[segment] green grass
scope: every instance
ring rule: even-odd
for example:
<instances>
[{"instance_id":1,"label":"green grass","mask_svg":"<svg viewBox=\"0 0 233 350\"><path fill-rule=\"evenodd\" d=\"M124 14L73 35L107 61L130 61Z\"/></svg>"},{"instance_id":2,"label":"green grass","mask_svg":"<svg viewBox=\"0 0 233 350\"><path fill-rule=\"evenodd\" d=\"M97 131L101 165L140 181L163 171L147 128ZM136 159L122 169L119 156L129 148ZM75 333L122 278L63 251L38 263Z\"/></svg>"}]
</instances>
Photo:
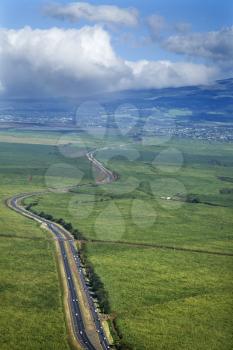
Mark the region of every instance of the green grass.
<instances>
[{"instance_id":1,"label":"green grass","mask_svg":"<svg viewBox=\"0 0 233 350\"><path fill-rule=\"evenodd\" d=\"M122 342L134 350L175 349L194 350L198 349L227 350L232 348L232 286L232 257L219 257L194 253L175 252L156 249L144 249L124 247L114 244L93 244L87 243L87 254L89 259L95 267L95 271L101 278L108 293L112 312L117 315L116 322L123 337Z\"/></svg>"},{"instance_id":2,"label":"green grass","mask_svg":"<svg viewBox=\"0 0 233 350\"><path fill-rule=\"evenodd\" d=\"M38 212L42 211L72 223L73 227L79 229L86 238L137 243L152 243L222 252L233 252L232 223L233 194L219 194L222 188L233 188L232 182L221 181L220 177L232 178L232 144L209 144L204 142L177 140L173 140L162 146L127 145L128 140L111 139L107 145L114 150L97 152L97 157L110 168L120 174L120 180L109 185L77 187L69 193L53 193L26 199L26 204L37 201L33 209ZM232 257L124 246L115 244L93 244L87 243L87 257L92 262L108 293L111 311L116 314L117 327L123 338L122 342L134 350L175 349L232 349L231 324ZM2 159L0 164L1 190L2 200L12 194L47 187L44 176L51 164L63 163L76 167L85 174L80 184L86 185L93 180L91 169L86 159L81 157L79 161L62 156L54 146L30 145L13 145L1 143ZM0 209L1 214L0 228L10 236L42 237L41 245L45 233L34 223L8 210L2 205ZM79 148L85 141L90 149L104 146L102 140L92 140L84 135L77 138ZM183 200L188 193L198 197L200 203L188 203ZM172 157L174 148L180 150L183 158L182 164L177 164L177 158ZM62 184L67 183L67 178L76 179L71 175L64 174ZM173 196L176 200L163 200L163 196ZM9 238L11 240L23 242L28 240ZM125 142L118 155L119 144ZM44 337L43 330L39 327L39 334ZM54 180L60 180L58 172ZM158 156L164 151L165 157ZM64 339L62 332L58 337ZM40 310L47 310L42 305ZM34 290L33 283L29 289Z\"/></svg>"},{"instance_id":3,"label":"green grass","mask_svg":"<svg viewBox=\"0 0 233 350\"><path fill-rule=\"evenodd\" d=\"M106 240L119 240L131 242L163 244L189 248L208 249L212 251L233 252L232 218L233 194L220 194L220 189L225 188L227 183L220 180L219 176L229 176L233 169L229 144L207 144L182 141L173 141L166 147L156 147L126 146L119 151L121 157L112 157L117 154L117 148L98 152L97 157L109 167L120 174L120 178L117 182L99 187L81 187L66 194L50 194L41 196L34 210L47 212L58 218L62 217L80 229L87 238ZM162 169L153 163L160 150L179 148L185 159L178 170L168 152L167 163L162 162ZM200 203L187 203L181 199L191 194L198 198ZM171 196L177 197L178 192L181 200L166 200L160 198ZM227 188L233 188L233 184L229 182ZM28 199L25 203L29 203L35 199ZM135 159L135 151L140 157ZM56 207L52 203L57 203Z\"/></svg>"},{"instance_id":4,"label":"green grass","mask_svg":"<svg viewBox=\"0 0 233 350\"><path fill-rule=\"evenodd\" d=\"M90 181L91 175L92 173L90 165L84 157L80 157L77 159L68 158L63 155L57 147L45 145L20 144L0 143L1 153L0 173L5 184L10 184L12 181L14 186L16 181L19 185L19 183L25 186L34 185L46 186L46 178L54 178L56 184L56 177L60 178L63 177L65 181L68 177L73 178L73 185ZM70 176L69 171L62 170L66 166L73 169ZM83 176L81 177L76 175L79 170ZM78 181L74 178L78 177ZM14 181L11 180L13 176Z\"/></svg>"},{"instance_id":5,"label":"green grass","mask_svg":"<svg viewBox=\"0 0 233 350\"><path fill-rule=\"evenodd\" d=\"M69 348L68 343L62 304L61 288L59 284L57 269L55 259L55 246L49 233L41 229L39 224L20 215L5 206L5 199L19 193L36 191L47 188L44 176L51 164L66 163L81 169L84 173L83 183L91 180L88 178L89 164L83 157L79 161L67 159L61 155L55 147L51 146L1 143L0 162L0 282L0 346L1 350L50 349L64 350Z\"/></svg>"},{"instance_id":6,"label":"green grass","mask_svg":"<svg viewBox=\"0 0 233 350\"><path fill-rule=\"evenodd\" d=\"M113 201L109 200L97 202L93 202L93 197L89 195L67 194L51 194L38 197L40 203L34 208L37 212L44 211L53 215L56 219L63 218L68 222L72 222L73 226L79 228L86 238L114 241L122 241L131 242L163 244L180 247L205 249L213 251L228 252L233 252L232 223L232 208L214 207L201 204L184 204L179 208L175 210L169 210L160 207L156 201L152 200L143 200L139 202L135 199L117 199ZM132 216L132 205L136 205L136 210L134 216ZM32 202L29 198L26 203ZM58 203L54 208L53 203Z\"/></svg>"},{"instance_id":7,"label":"green grass","mask_svg":"<svg viewBox=\"0 0 233 350\"><path fill-rule=\"evenodd\" d=\"M17 350L26 349L57 349L64 350L69 348L67 344L66 330L62 310L62 302L60 288L56 268L54 243L41 237L41 240L12 238L0 237L0 253L1 257L0 272L1 277L0 288L1 311L0 314L0 341L2 350L6 350L13 349ZM19 231L23 229L18 222L18 227ZM34 230L33 228L30 235L33 235ZM42 233L46 236L45 232Z\"/></svg>"}]
</instances>

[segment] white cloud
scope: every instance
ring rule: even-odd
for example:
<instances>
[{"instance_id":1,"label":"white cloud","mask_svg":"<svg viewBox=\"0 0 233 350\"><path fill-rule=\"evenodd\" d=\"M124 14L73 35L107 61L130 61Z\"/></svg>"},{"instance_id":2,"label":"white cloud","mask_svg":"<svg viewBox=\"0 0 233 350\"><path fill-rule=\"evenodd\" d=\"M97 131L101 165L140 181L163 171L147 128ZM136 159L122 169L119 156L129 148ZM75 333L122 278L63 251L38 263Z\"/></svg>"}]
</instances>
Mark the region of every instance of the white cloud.
<instances>
[{"instance_id":1,"label":"white cloud","mask_svg":"<svg viewBox=\"0 0 233 350\"><path fill-rule=\"evenodd\" d=\"M146 23L150 33L152 40L159 41L161 41L164 37L168 35L168 33L176 32L180 34L187 34L191 29L191 24L187 22L178 22L174 24L167 22L165 18L157 14L153 14L146 18Z\"/></svg>"},{"instance_id":2,"label":"white cloud","mask_svg":"<svg viewBox=\"0 0 233 350\"><path fill-rule=\"evenodd\" d=\"M0 29L0 80L6 96L77 96L116 90L144 88L151 88L200 84L204 84L215 78L217 73L215 69L203 65L187 63L173 63L169 61L144 61L132 62L126 61L117 56L112 46L109 33L99 26L87 26L80 29L66 29L53 28L45 30L35 29L28 27L18 30Z\"/></svg>"},{"instance_id":3,"label":"white cloud","mask_svg":"<svg viewBox=\"0 0 233 350\"><path fill-rule=\"evenodd\" d=\"M162 16L155 14L153 14L147 18L146 21L147 25L148 25L151 36L154 40L157 40L160 36L162 30L166 28L167 25L165 20Z\"/></svg>"},{"instance_id":4,"label":"white cloud","mask_svg":"<svg viewBox=\"0 0 233 350\"><path fill-rule=\"evenodd\" d=\"M4 87L1 81L0 82L0 93L4 92Z\"/></svg>"},{"instance_id":5,"label":"white cloud","mask_svg":"<svg viewBox=\"0 0 233 350\"><path fill-rule=\"evenodd\" d=\"M93 5L86 2L74 2L66 5L54 4L46 7L45 12L49 15L56 18L62 19L66 19L74 22L82 19L87 20L93 22L97 22L115 24L119 24L129 26L136 26L138 23L138 11L133 8L121 8L117 6L111 5Z\"/></svg>"},{"instance_id":6,"label":"white cloud","mask_svg":"<svg viewBox=\"0 0 233 350\"><path fill-rule=\"evenodd\" d=\"M46 94L78 94L95 91L97 86L102 89L106 86L110 89L112 81L116 80L119 81L121 77L125 75L127 69L115 53L111 46L109 34L99 26L85 27L79 30L73 29L64 30L64 29L53 28L46 30L33 29L26 27L20 30L0 30L0 64L1 68L0 79L5 87L13 93L17 94L34 92L39 94L42 90Z\"/></svg>"},{"instance_id":7,"label":"white cloud","mask_svg":"<svg viewBox=\"0 0 233 350\"><path fill-rule=\"evenodd\" d=\"M136 62L127 62L127 65L132 69L133 73L134 84L139 88L156 88L175 87L191 85L205 84L211 81L217 73L217 69L200 64L196 64L184 62L179 62L175 63L168 61L151 61L143 60Z\"/></svg>"},{"instance_id":8,"label":"white cloud","mask_svg":"<svg viewBox=\"0 0 233 350\"><path fill-rule=\"evenodd\" d=\"M174 27L175 31L179 33L180 34L184 34L188 33L191 29L192 27L191 23L187 22L179 22L175 24Z\"/></svg>"},{"instance_id":9,"label":"white cloud","mask_svg":"<svg viewBox=\"0 0 233 350\"><path fill-rule=\"evenodd\" d=\"M202 33L192 33L185 35L170 36L164 43L164 47L169 50L176 53L181 54L185 54L194 57L194 56L212 60L215 61L226 62L228 61L232 63L233 61L233 25L232 27L226 28L219 31L215 31Z\"/></svg>"}]
</instances>

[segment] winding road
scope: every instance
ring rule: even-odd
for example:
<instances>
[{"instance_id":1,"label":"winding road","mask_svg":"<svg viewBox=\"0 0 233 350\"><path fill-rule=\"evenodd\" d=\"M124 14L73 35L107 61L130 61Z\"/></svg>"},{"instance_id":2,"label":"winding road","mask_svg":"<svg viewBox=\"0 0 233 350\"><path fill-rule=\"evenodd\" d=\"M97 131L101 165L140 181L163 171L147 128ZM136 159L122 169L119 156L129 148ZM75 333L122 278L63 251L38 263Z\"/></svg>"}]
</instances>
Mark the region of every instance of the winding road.
<instances>
[{"instance_id":1,"label":"winding road","mask_svg":"<svg viewBox=\"0 0 233 350\"><path fill-rule=\"evenodd\" d=\"M87 284L84 272L74 239L70 232L66 230L58 224L52 221L43 218L25 209L22 204L22 201L26 198L36 195L48 193L45 191L43 192L23 193L15 196L6 201L7 206L17 212L44 225L53 235L59 245L60 252L66 283L68 289L69 307L70 316L71 316L73 332L82 349L93 350L105 349L110 349L110 345L103 329L98 310L97 310ZM95 341L93 341L93 337L90 337L87 331L81 305L79 298L80 292L75 281L76 277L79 280L81 288L87 302L89 310L96 333ZM93 152L90 152L85 155L91 163L103 174L105 178L104 182L109 183L116 180L116 176L111 171L107 169L98 161L94 157ZM73 266L77 267L74 270Z\"/></svg>"}]
</instances>

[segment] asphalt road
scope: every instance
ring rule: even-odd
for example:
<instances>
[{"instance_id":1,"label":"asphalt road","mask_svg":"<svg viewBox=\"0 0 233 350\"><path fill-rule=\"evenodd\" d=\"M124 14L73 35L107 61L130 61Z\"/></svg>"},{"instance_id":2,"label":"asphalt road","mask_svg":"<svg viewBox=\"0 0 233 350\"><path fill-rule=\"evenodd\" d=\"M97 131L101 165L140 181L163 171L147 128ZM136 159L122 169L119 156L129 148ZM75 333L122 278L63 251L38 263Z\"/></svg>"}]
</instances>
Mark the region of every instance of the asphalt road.
<instances>
[{"instance_id":1,"label":"asphalt road","mask_svg":"<svg viewBox=\"0 0 233 350\"><path fill-rule=\"evenodd\" d=\"M111 171L104 167L102 163L95 159L94 154L95 151L91 151L86 154L86 156L91 163L97 168L98 168L101 173L104 174L105 178L102 182L103 183L110 183L116 180L117 179L116 175L114 175Z\"/></svg>"},{"instance_id":2,"label":"asphalt road","mask_svg":"<svg viewBox=\"0 0 233 350\"><path fill-rule=\"evenodd\" d=\"M25 193L17 195L7 201L7 205L12 209L38 222L45 224L55 237L59 243L65 275L67 285L69 292L69 301L70 311L73 323L73 329L76 337L83 349L96 350L89 338L86 331L82 314L78 298L78 295L71 270L71 259L74 259L76 267L75 273L77 273L80 281L82 289L85 294L96 330L98 334L100 345L104 350L110 349L110 346L103 330L98 311L97 311L93 300L86 282L84 273L78 252L75 246L75 243L72 234L59 225L49 220L47 220L27 210L20 204L23 199L31 196L46 193L44 192L35 192L33 193ZM109 170L104 167L100 162L95 159L92 151L86 154L89 161L105 175L105 179L101 183L109 183L116 180L116 176ZM68 242L71 254L67 254L64 242Z\"/></svg>"},{"instance_id":3,"label":"asphalt road","mask_svg":"<svg viewBox=\"0 0 233 350\"><path fill-rule=\"evenodd\" d=\"M86 283L84 274L79 255L75 245L74 239L70 233L59 225L49 220L40 217L28 211L19 204L24 198L37 194L35 193L31 193L29 194L21 194L9 199L7 203L9 207L22 214L41 223L44 223L53 234L58 241L62 257L66 280L69 292L69 303L73 324L73 329L78 341L81 345L83 349L93 350L97 349L93 345L88 337L85 327L82 314L80 308L76 287L72 276L70 259L73 258L77 268L75 273L79 274L79 277L82 284L83 291L86 295L91 313L99 338L102 349L111 349L102 327L99 315L96 309L88 287ZM66 240L70 246L72 257L67 254L64 243Z\"/></svg>"}]
</instances>

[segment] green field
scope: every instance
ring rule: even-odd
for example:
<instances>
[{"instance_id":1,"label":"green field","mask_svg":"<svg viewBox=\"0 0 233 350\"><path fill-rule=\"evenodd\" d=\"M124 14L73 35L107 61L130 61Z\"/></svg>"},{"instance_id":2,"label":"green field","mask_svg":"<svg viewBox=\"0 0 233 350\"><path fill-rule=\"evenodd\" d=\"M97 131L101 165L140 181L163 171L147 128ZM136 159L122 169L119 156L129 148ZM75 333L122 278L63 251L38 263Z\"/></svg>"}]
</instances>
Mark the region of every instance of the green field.
<instances>
[{"instance_id":1,"label":"green field","mask_svg":"<svg viewBox=\"0 0 233 350\"><path fill-rule=\"evenodd\" d=\"M62 294L57 271L55 256L55 246L51 236L48 232L41 229L38 224L8 209L4 203L6 199L18 193L35 191L47 188L44 175L51 164L61 163L65 160L53 146L1 143L0 162L0 274L0 303L1 307L0 318L0 346L1 350L50 349L57 349L62 350L69 349L62 303ZM82 170L88 172L88 163L83 159L79 163ZM82 181L86 181L85 176Z\"/></svg>"},{"instance_id":2,"label":"green field","mask_svg":"<svg viewBox=\"0 0 233 350\"><path fill-rule=\"evenodd\" d=\"M1 347L2 350L16 349L57 349L61 350L68 349L66 331L62 309L62 301L60 287L56 270L54 243L46 239L46 233L41 234L40 240L34 238L35 225L31 226L31 238L27 239L0 237L0 250L1 258L0 273L1 277L0 290L1 309L0 324L1 333L0 337ZM18 226L18 233L24 235L24 230L19 221Z\"/></svg>"},{"instance_id":3,"label":"green field","mask_svg":"<svg viewBox=\"0 0 233 350\"><path fill-rule=\"evenodd\" d=\"M93 173L86 158L66 157L66 150L63 154L54 146L1 143L1 198L24 191L30 191L41 188L45 189L67 185L85 185L75 187L67 193L54 192L26 199L25 204L33 204L32 210L38 213L43 212L51 215L56 219L62 218L80 231L85 238L105 241L105 243L85 243L85 254L103 283L108 296L111 312L116 317L114 322L123 349L170 349L231 349L233 344L231 336L232 294L232 256L224 256L164 249L144 248L140 244L162 245L230 254L233 252L232 218L233 196L232 168L232 144L212 144L196 141L172 140L160 146L130 144L128 140L117 140L113 138L106 143L79 136L76 140L78 150L83 148L83 143L89 149L105 147L96 154L97 158L120 175L119 180L111 184L98 186L90 185L93 181ZM5 209L2 204L0 224L3 235L0 242L26 241L34 245L37 241L4 237L8 236L39 237L37 249L41 249L44 243L47 248L47 260L54 265L53 246L45 240L49 237L31 221ZM64 167L56 168L60 163L79 170L84 175L77 180L75 171L63 171ZM53 335L57 334L57 339L65 339L63 322L63 331L58 334L58 330L54 328ZM23 244L25 248L24 260L21 264L23 273L23 265L27 263L27 246ZM7 326L14 330L15 326L10 317ZM38 333L43 338L46 334L38 325ZM29 329L26 334L34 340L33 330ZM60 171L47 173L51 165ZM44 300L40 300L42 312L46 310ZM54 266L53 277L57 286L57 274ZM43 259L40 266L52 266ZM36 286L31 282L29 291L36 290ZM58 304L56 310L62 318L61 308ZM21 260L20 246L15 251ZM8 262L9 266L15 261L12 255ZM59 296L59 289L53 285ZM139 244L131 246L124 243ZM18 279L16 285L22 285ZM49 273L49 269L42 277Z\"/></svg>"},{"instance_id":4,"label":"green field","mask_svg":"<svg viewBox=\"0 0 233 350\"><path fill-rule=\"evenodd\" d=\"M184 248L206 250L212 252L231 253L233 249L232 240L232 192L225 194L219 193L222 188L233 189L233 184L222 180L231 178L233 167L231 155L232 147L227 144L213 144L175 140L164 146L154 146L124 145L118 153L117 147L97 152L96 157L121 176L116 183L99 186L83 186L64 194L52 193L37 197L33 210L37 212L43 211L52 214L55 219L63 218L81 231L83 236L89 239L145 244L159 244ZM86 243L86 255L100 277L109 296L111 312L116 316L117 329L122 338L123 348L146 349L230 349L233 343L230 335L231 303L232 257L154 249L144 249L139 247L102 243L96 244ZM183 158L181 163L178 157L174 157L174 148L179 149ZM166 200L161 197L171 196L173 200ZM166 152L164 157L157 158L162 152ZM32 203L32 199L27 199L26 204Z\"/></svg>"},{"instance_id":5,"label":"green field","mask_svg":"<svg viewBox=\"0 0 233 350\"><path fill-rule=\"evenodd\" d=\"M232 348L232 290L233 286L232 279L232 257L219 257L202 254L167 251L144 248L133 248L116 245L87 244L87 254L89 259L95 267L97 273L101 278L108 293L112 312L117 314L117 325L122 335L125 348L140 349L216 349L227 350Z\"/></svg>"},{"instance_id":6,"label":"green field","mask_svg":"<svg viewBox=\"0 0 233 350\"><path fill-rule=\"evenodd\" d=\"M173 164L166 164L166 172L155 166L152 161L158 154L158 148L154 148L154 151L143 148L137 151L141 158L131 161L130 149L121 150L121 157L113 158L108 162L105 161L111 157L103 153L101 159L98 152L97 157L121 175L119 181L98 187L84 186L65 194L47 194L38 198L38 204L34 208L37 212L44 211L51 214L56 218L63 218L79 228L87 238L111 241L119 240L128 242L151 243L222 252L233 252L232 219L233 194L220 194L220 190L224 188L233 189L233 183L221 181L219 177L228 176L232 173L233 165L229 145L219 145L217 151L215 145L205 145L196 151L194 147L198 147L198 143L188 150L188 144L176 141L176 148L185 149L184 160L178 171L172 171L178 167ZM175 200L167 200L162 198L173 195ZM189 198L192 194L190 202L184 201L183 195ZM192 203L192 196L198 199L198 203ZM27 204L35 199L27 199ZM53 203L59 203L54 208ZM176 197L177 192L182 196Z\"/></svg>"}]
</instances>

